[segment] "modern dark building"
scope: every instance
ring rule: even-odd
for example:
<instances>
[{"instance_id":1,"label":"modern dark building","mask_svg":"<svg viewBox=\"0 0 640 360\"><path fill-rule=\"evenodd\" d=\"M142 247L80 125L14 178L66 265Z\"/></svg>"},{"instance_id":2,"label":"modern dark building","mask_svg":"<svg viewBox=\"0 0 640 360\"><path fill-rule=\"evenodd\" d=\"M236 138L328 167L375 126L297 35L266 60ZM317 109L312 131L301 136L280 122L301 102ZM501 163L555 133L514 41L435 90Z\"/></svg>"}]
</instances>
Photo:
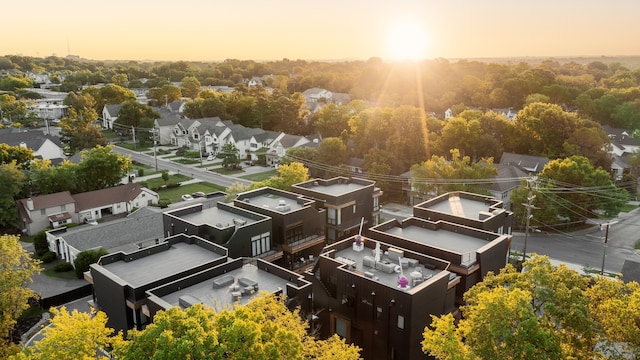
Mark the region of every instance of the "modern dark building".
<instances>
[{"instance_id":1,"label":"modern dark building","mask_svg":"<svg viewBox=\"0 0 640 360\"><path fill-rule=\"evenodd\" d=\"M496 233L442 220L432 221L412 217L401 221L394 219L369 229L366 235L375 240L447 261L450 265L447 269L460 276L461 281L456 290L456 303L463 304L463 294L472 286L481 281L489 271L496 273L506 265L511 236L509 235Z\"/></svg>"},{"instance_id":2,"label":"modern dark building","mask_svg":"<svg viewBox=\"0 0 640 360\"><path fill-rule=\"evenodd\" d=\"M466 192L450 192L418 204L413 207L413 213L415 217L433 221L442 220L500 234L512 234L512 230L514 218L513 212L503 209L503 202L492 197Z\"/></svg>"},{"instance_id":3,"label":"modern dark building","mask_svg":"<svg viewBox=\"0 0 640 360\"><path fill-rule=\"evenodd\" d=\"M293 185L292 191L318 201L319 206L326 209L326 237L329 244L359 233L361 226L365 229L378 224L381 211L379 200L383 193L380 189L375 187L375 182L370 180L355 178L337 177L330 179L317 179Z\"/></svg>"},{"instance_id":4,"label":"modern dark building","mask_svg":"<svg viewBox=\"0 0 640 360\"><path fill-rule=\"evenodd\" d=\"M448 270L450 262L357 235L327 246L320 255L314 268L305 272L305 278L313 284L312 315L311 329L317 331L323 339L336 333L350 343L354 343L362 348L361 356L365 359L424 359L420 344L424 329L431 321L430 315L441 315L455 308L455 288L460 278Z\"/></svg>"},{"instance_id":5,"label":"modern dark building","mask_svg":"<svg viewBox=\"0 0 640 360\"><path fill-rule=\"evenodd\" d=\"M246 257L259 257L272 262L282 258L282 250L273 248L271 218L264 215L221 202L217 202L216 206L206 208L201 204L196 204L165 212L163 218L163 224L165 232L171 234L181 233L198 236L227 248L229 257L233 258Z\"/></svg>"},{"instance_id":6,"label":"modern dark building","mask_svg":"<svg viewBox=\"0 0 640 360\"><path fill-rule=\"evenodd\" d=\"M163 242L129 253L119 252L103 256L98 263L91 265L89 271L85 273L85 279L93 285L93 300L89 305L98 310L105 312L108 317L107 326L118 331L126 331L133 328L142 329L150 320L141 309L146 306L147 300L146 291L159 286L191 275L227 262L227 250L223 247L198 237L184 234L178 234L168 238Z\"/></svg>"},{"instance_id":7,"label":"modern dark building","mask_svg":"<svg viewBox=\"0 0 640 360\"><path fill-rule=\"evenodd\" d=\"M325 245L325 208L316 208L316 201L298 194L267 187L239 194L234 201L234 206L267 216L271 219L272 229L272 249L282 249L284 257L275 263L288 269L301 273L312 265L314 260Z\"/></svg>"},{"instance_id":8,"label":"modern dark building","mask_svg":"<svg viewBox=\"0 0 640 360\"><path fill-rule=\"evenodd\" d=\"M292 309L299 308L302 313L307 313L309 309L309 299L311 295L311 284L301 275L259 259L238 258L202 271L147 291L148 300L147 306L143 308L145 315L152 319L157 311L179 306L184 309L195 304L201 303L218 311L226 309L235 304L245 305L262 290L273 294L285 296L287 305Z\"/></svg>"}]
</instances>

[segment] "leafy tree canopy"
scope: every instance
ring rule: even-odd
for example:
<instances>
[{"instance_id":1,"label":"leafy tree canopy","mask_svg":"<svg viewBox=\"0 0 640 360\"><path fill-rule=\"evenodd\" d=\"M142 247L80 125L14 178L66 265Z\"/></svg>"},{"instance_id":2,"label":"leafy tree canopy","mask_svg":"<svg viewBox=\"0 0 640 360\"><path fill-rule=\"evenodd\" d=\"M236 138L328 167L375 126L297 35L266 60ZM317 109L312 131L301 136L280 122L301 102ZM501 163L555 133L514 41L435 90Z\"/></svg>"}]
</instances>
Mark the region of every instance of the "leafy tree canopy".
<instances>
[{"instance_id":1,"label":"leafy tree canopy","mask_svg":"<svg viewBox=\"0 0 640 360\"><path fill-rule=\"evenodd\" d=\"M471 288L464 296L466 305L461 308L463 318L456 325L452 315L432 316L433 323L424 330L423 351L442 360L491 359L611 359L634 358L640 355L640 339L637 332L637 323L640 318L640 286L634 282L626 284L617 279L602 277L592 279L584 277L563 265L553 266L547 257L535 255L525 263L522 273L509 264L498 274L491 273L480 283Z\"/></svg>"}]
</instances>

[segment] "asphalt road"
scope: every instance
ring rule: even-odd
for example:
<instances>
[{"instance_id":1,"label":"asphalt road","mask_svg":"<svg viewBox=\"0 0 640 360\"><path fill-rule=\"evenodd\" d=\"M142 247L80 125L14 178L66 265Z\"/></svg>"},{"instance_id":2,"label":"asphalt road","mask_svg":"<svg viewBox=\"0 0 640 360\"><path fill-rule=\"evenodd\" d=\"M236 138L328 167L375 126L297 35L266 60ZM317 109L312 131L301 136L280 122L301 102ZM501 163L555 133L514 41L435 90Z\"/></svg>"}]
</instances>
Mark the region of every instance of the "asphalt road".
<instances>
[{"instance_id":1,"label":"asphalt road","mask_svg":"<svg viewBox=\"0 0 640 360\"><path fill-rule=\"evenodd\" d=\"M534 253L546 255L559 261L601 270L604 255L604 268L606 272L620 273L625 260L631 260L640 261L640 253L634 249L636 243L640 241L640 210L636 209L629 213L623 213L613 220L602 220L601 223L607 222L611 223L607 239L606 250L604 242L606 230L600 230L599 226L594 226L590 229L569 233L548 234L540 233L530 233L527 242L527 254ZM524 249L525 233L516 233L514 237L511 249L520 252Z\"/></svg>"},{"instance_id":2,"label":"asphalt road","mask_svg":"<svg viewBox=\"0 0 640 360\"><path fill-rule=\"evenodd\" d=\"M234 183L240 183L244 185L249 185L251 181L226 175L223 175L193 166L180 164L157 157L157 164L158 170L165 170L186 175L207 182L219 185L224 187L228 187ZM120 147L114 145L113 152L123 155L129 155L132 161L135 161L155 168L156 164L156 159L154 156Z\"/></svg>"}]
</instances>

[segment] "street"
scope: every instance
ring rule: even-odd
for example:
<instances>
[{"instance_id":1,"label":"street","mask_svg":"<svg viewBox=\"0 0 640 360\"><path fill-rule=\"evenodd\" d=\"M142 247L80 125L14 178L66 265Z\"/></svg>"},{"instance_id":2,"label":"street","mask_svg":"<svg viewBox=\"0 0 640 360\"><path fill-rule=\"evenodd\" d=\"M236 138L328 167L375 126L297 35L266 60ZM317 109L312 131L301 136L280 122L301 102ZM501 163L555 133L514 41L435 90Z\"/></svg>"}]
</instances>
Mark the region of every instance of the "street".
<instances>
[{"instance_id":1,"label":"street","mask_svg":"<svg viewBox=\"0 0 640 360\"><path fill-rule=\"evenodd\" d=\"M249 185L251 181L220 174L202 169L193 166L185 165L162 159L157 156L157 164L158 170L165 170L186 175L207 182L222 186L226 188L235 183L240 183L244 185ZM114 145L113 152L123 155L129 155L132 161L151 166L155 169L156 163L154 156L120 147Z\"/></svg>"},{"instance_id":2,"label":"street","mask_svg":"<svg viewBox=\"0 0 640 360\"><path fill-rule=\"evenodd\" d=\"M619 274L626 259L640 261L640 255L634 248L636 242L640 241L640 210L636 209L629 213L621 213L616 220L602 220L601 223L613 223L609 229L607 245L605 253L604 244L606 229L600 230L599 226L595 225L590 229L569 233L548 234L534 232L529 234L527 242L527 254L535 253L546 255L553 259L581 266L586 266L599 270L602 269L603 254L604 256L604 270L610 272ZM525 233L516 233L514 237L511 249L522 253L524 246Z\"/></svg>"}]
</instances>

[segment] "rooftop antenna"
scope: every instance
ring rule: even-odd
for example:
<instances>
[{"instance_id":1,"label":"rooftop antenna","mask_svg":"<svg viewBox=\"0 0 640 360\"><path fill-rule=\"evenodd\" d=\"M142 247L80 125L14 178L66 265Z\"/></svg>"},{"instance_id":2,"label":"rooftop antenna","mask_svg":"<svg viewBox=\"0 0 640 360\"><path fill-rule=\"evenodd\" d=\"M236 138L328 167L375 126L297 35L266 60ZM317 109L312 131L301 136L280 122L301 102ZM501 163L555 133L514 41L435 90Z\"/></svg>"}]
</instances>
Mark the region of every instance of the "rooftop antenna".
<instances>
[{"instance_id":1,"label":"rooftop antenna","mask_svg":"<svg viewBox=\"0 0 640 360\"><path fill-rule=\"evenodd\" d=\"M355 236L355 240L352 247L353 247L353 250L358 251L360 251L364 249L364 247L363 240L361 234L364 220L364 216L361 220L361 222L358 235Z\"/></svg>"}]
</instances>

